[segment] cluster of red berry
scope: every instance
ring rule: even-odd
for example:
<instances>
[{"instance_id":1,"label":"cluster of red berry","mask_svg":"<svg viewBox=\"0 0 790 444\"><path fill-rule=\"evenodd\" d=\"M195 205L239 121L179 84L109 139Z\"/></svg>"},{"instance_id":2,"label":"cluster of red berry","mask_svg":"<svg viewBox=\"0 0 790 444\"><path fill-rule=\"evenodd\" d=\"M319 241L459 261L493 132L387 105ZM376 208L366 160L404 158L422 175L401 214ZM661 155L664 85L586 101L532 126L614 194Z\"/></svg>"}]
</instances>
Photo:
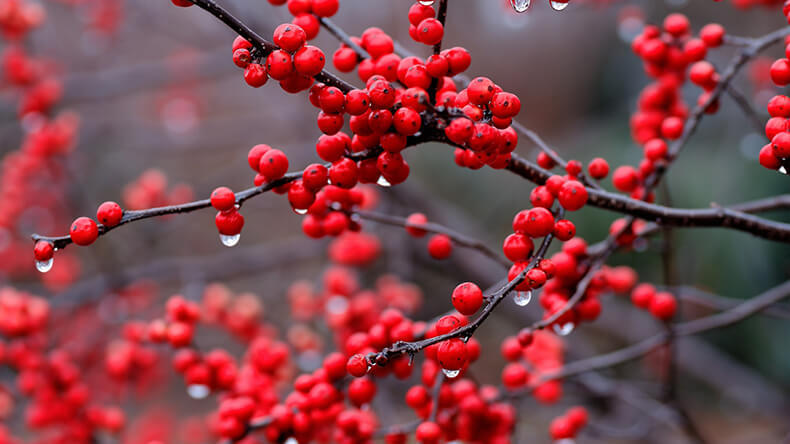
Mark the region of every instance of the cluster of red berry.
<instances>
[{"instance_id":1,"label":"cluster of red berry","mask_svg":"<svg viewBox=\"0 0 790 444\"><path fill-rule=\"evenodd\" d=\"M759 161L762 166L768 169L777 170L783 167L786 174L790 157L790 107L790 98L784 95L776 95L767 103L767 109L770 117L765 126L765 132L770 142L762 147L759 153ZM775 60L770 68L770 78L775 85L782 87L790 84L790 36L785 38L785 57ZM782 12L790 23L790 1L785 1Z\"/></svg>"}]
</instances>

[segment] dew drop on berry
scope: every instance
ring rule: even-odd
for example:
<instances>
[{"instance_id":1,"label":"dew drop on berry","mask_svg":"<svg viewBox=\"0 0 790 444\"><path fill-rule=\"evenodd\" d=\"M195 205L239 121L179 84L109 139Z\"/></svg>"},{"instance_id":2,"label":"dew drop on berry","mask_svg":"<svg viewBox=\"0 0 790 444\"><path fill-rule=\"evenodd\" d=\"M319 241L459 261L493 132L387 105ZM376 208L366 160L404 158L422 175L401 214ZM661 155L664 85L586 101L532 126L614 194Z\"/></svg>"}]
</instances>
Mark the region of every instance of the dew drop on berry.
<instances>
[{"instance_id":1,"label":"dew drop on berry","mask_svg":"<svg viewBox=\"0 0 790 444\"><path fill-rule=\"evenodd\" d=\"M307 213L309 211L306 209L293 209L296 214L303 215Z\"/></svg>"},{"instance_id":2,"label":"dew drop on berry","mask_svg":"<svg viewBox=\"0 0 790 444\"><path fill-rule=\"evenodd\" d=\"M240 234L232 235L228 235L220 234L219 236L222 244L228 247L232 247L238 244L238 243L240 239Z\"/></svg>"},{"instance_id":3,"label":"dew drop on berry","mask_svg":"<svg viewBox=\"0 0 790 444\"><path fill-rule=\"evenodd\" d=\"M514 294L513 299L516 304L521 307L528 305L532 298L532 291L516 291Z\"/></svg>"},{"instance_id":4,"label":"dew drop on berry","mask_svg":"<svg viewBox=\"0 0 790 444\"><path fill-rule=\"evenodd\" d=\"M556 334L560 336L566 336L570 334L574 329L576 325L572 322L568 322L562 325L556 324L553 325L553 329Z\"/></svg>"},{"instance_id":5,"label":"dew drop on berry","mask_svg":"<svg viewBox=\"0 0 790 444\"><path fill-rule=\"evenodd\" d=\"M452 378L451 379L456 377L460 374L460 370L454 370L442 369L443 374L448 378Z\"/></svg>"},{"instance_id":6,"label":"dew drop on berry","mask_svg":"<svg viewBox=\"0 0 790 444\"><path fill-rule=\"evenodd\" d=\"M54 258L50 258L49 260L43 261L36 261L35 264L37 270L42 273L45 273L51 270L52 266L53 266Z\"/></svg>"},{"instance_id":7,"label":"dew drop on berry","mask_svg":"<svg viewBox=\"0 0 790 444\"><path fill-rule=\"evenodd\" d=\"M285 440L284 444L299 444L299 442L293 437L289 437L289 438Z\"/></svg>"},{"instance_id":8,"label":"dew drop on berry","mask_svg":"<svg viewBox=\"0 0 790 444\"><path fill-rule=\"evenodd\" d=\"M190 397L194 399L204 399L209 395L210 391L209 387L205 385L199 384L192 384L187 387L187 392Z\"/></svg>"},{"instance_id":9,"label":"dew drop on berry","mask_svg":"<svg viewBox=\"0 0 790 444\"><path fill-rule=\"evenodd\" d=\"M380 176L378 180L377 181L377 185L378 185L382 187L389 187L392 185L391 184L384 176Z\"/></svg>"},{"instance_id":10,"label":"dew drop on berry","mask_svg":"<svg viewBox=\"0 0 790 444\"><path fill-rule=\"evenodd\" d=\"M511 4L513 8L516 12L521 13L525 12L529 7L531 2L531 0L511 0Z\"/></svg>"},{"instance_id":11,"label":"dew drop on berry","mask_svg":"<svg viewBox=\"0 0 790 444\"><path fill-rule=\"evenodd\" d=\"M560 1L550 0L550 5L553 9L557 11L561 11L565 9L568 5L570 1Z\"/></svg>"},{"instance_id":12,"label":"dew drop on berry","mask_svg":"<svg viewBox=\"0 0 790 444\"><path fill-rule=\"evenodd\" d=\"M781 166L778 168L778 172L783 174L788 175L788 172L785 166Z\"/></svg>"},{"instance_id":13,"label":"dew drop on berry","mask_svg":"<svg viewBox=\"0 0 790 444\"><path fill-rule=\"evenodd\" d=\"M418 4L419 3L422 5L428 6L432 6L435 2L435 0L418 0Z\"/></svg>"}]
</instances>

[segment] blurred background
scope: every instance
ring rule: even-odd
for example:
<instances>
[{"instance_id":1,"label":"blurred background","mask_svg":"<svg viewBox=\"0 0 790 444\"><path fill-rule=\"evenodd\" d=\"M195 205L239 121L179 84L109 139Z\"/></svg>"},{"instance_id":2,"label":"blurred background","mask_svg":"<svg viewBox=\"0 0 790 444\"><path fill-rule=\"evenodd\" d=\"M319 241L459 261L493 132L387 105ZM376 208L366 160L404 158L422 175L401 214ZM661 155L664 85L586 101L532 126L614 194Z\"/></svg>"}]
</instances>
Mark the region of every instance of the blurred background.
<instances>
[{"instance_id":1,"label":"blurred background","mask_svg":"<svg viewBox=\"0 0 790 444\"><path fill-rule=\"evenodd\" d=\"M71 248L56 256L54 269L42 279L34 273L28 234L66 235L69 221L80 215L93 215L98 202L114 199L127 208L147 203L134 189L142 176L159 185L167 202L205 198L219 184L240 190L252 185L253 174L245 162L248 149L262 142L287 152L293 169L315 162L316 112L304 95L286 95L273 81L258 90L247 86L229 56L234 33L199 8L175 8L166 0L46 2L47 19L25 45L30 52L53 60L51 68L64 82L60 108L76 111L81 122L74 151L64 157L55 209L25 194L18 224L0 233L6 264L1 282L50 298L61 315L73 314L83 302L97 305L110 329L126 310L117 290L141 277L157 285L158 304L175 291L197 300L208 283L221 282L237 292L252 292L264 303L266 320L287 329L288 306L282 303L289 285L297 279L320 283L329 240L309 240L301 233L300 220L281 196L265 195L244 204L245 226L239 246L229 250L218 242L212 210L123 226L89 248ZM787 24L777 7L737 8L730 2L668 0L573 2L562 12L553 11L546 1L535 0L527 14L515 14L506 0L451 0L444 46L465 46L473 56L469 76L485 75L522 99L520 122L537 132L564 157L587 161L604 156L612 167L637 163L642 155L630 135L628 120L641 90L649 81L628 44L644 22L659 24L670 11L687 14L695 31L709 22L721 23L735 36L760 36ZM786 342L790 329L787 317L757 316L736 326L679 342L679 397L710 442L755 443L782 442L789 432L790 360ZM516 176L486 168L475 171L455 167L449 147L427 144L406 153L412 174L405 184L381 190L378 210L402 217L419 210L433 220L483 240L498 251L515 213L528 206L531 186ZM707 117L668 175L658 201L670 194L673 206L691 208L730 204L789 192L787 177L764 170L755 159L765 140L729 97L723 97L720 113ZM566 382L566 397L558 406L544 407L526 398L519 406L518 442L548 442L547 422L574 402L594 405L602 421L578 442L686 442L682 432L662 421L662 409L638 398L640 393L658 397L655 371L643 361L614 368L584 382ZM790 278L790 250L785 246L726 229L675 229L674 275L678 283L730 298L747 299ZM358 271L363 286L373 286L379 273L392 273L419 286L425 300L417 318L429 319L448 309L450 291L462 280L493 286L503 275L496 264L472 251L456 250L450 260L438 263L427 256L424 240L410 238L402 229L366 223L364 228L380 236L383 254L372 266ZM606 296L601 320L582 327L569 337L566 361L617 349L659 331L659 324L620 296ZM409 39L406 12L411 1L343 0L334 21L354 36L369 26L380 27L409 49L424 57L429 51ZM497 348L501 340L542 314L536 303L522 310L509 301L478 333L484 352L474 372L479 381L497 383L503 362ZM767 80L767 67L783 50L778 44L740 73L735 83L764 120L766 102L776 91ZM222 4L264 36L292 16L262 0L221 0ZM660 236L640 251L615 254L609 264L634 266L642 281L662 284ZM17 150L26 132L17 117L13 90L0 89L0 155ZM615 214L590 207L573 215L579 234L592 243L605 238ZM213 402L190 400L178 381L159 397L188 414L211 409ZM612 403L594 389L621 390L618 380L638 389L631 402ZM391 419L409 420L411 413L400 409L403 384L385 387L393 400ZM682 304L683 319L712 313L710 309L690 302ZM324 29L314 43L330 55L339 45ZM721 69L733 54L732 47L713 50L709 59ZM517 152L534 159L537 148L522 138ZM686 102L695 103L699 90L689 85ZM624 432L634 427L649 430L637 439ZM765 216L790 222L787 212L772 212ZM15 241L25 246L25 255L10 252ZM200 341L222 343L211 335ZM354 74L343 77L360 86Z\"/></svg>"}]
</instances>

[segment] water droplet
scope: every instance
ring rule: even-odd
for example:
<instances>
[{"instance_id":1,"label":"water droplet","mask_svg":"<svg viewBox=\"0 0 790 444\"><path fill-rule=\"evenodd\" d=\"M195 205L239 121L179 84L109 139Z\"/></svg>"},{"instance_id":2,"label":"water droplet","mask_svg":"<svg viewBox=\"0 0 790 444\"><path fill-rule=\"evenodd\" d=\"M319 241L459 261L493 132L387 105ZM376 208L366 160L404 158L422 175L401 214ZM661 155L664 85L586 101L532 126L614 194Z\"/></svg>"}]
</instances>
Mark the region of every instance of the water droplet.
<instances>
[{"instance_id":1,"label":"water droplet","mask_svg":"<svg viewBox=\"0 0 790 444\"><path fill-rule=\"evenodd\" d=\"M238 244L238 243L240 239L240 234L232 235L228 235L220 234L219 236L222 244L228 247L232 247Z\"/></svg>"},{"instance_id":2,"label":"water droplet","mask_svg":"<svg viewBox=\"0 0 790 444\"><path fill-rule=\"evenodd\" d=\"M456 377L460 374L460 370L454 370L442 369L443 374L448 378L452 378L451 379Z\"/></svg>"},{"instance_id":3,"label":"water droplet","mask_svg":"<svg viewBox=\"0 0 790 444\"><path fill-rule=\"evenodd\" d=\"M555 0L550 0L550 5L553 9L557 11L561 11L565 9L568 6L569 2L568 0L561 1Z\"/></svg>"},{"instance_id":4,"label":"water droplet","mask_svg":"<svg viewBox=\"0 0 790 444\"><path fill-rule=\"evenodd\" d=\"M529 7L531 3L531 0L511 0L511 4L513 8L516 12L521 13L525 12Z\"/></svg>"},{"instance_id":5,"label":"water droplet","mask_svg":"<svg viewBox=\"0 0 790 444\"><path fill-rule=\"evenodd\" d=\"M785 166L780 166L778 170L778 172L782 173L783 174L787 175L788 173L787 168L786 170Z\"/></svg>"},{"instance_id":6,"label":"water droplet","mask_svg":"<svg viewBox=\"0 0 790 444\"><path fill-rule=\"evenodd\" d=\"M418 4L419 3L426 6L432 6L435 2L435 0L418 0Z\"/></svg>"},{"instance_id":7,"label":"water droplet","mask_svg":"<svg viewBox=\"0 0 790 444\"><path fill-rule=\"evenodd\" d=\"M209 387L204 385L198 384L194 384L187 387L187 392L190 397L194 399L203 399L207 397L210 393Z\"/></svg>"},{"instance_id":8,"label":"water droplet","mask_svg":"<svg viewBox=\"0 0 790 444\"><path fill-rule=\"evenodd\" d=\"M532 291L516 291L514 294L513 299L516 304L521 307L528 305L532 298Z\"/></svg>"},{"instance_id":9,"label":"water droplet","mask_svg":"<svg viewBox=\"0 0 790 444\"><path fill-rule=\"evenodd\" d=\"M566 336L570 334L574 330L575 326L574 322L569 322L562 325L556 324L553 325L553 329L556 334L560 336Z\"/></svg>"},{"instance_id":10,"label":"water droplet","mask_svg":"<svg viewBox=\"0 0 790 444\"><path fill-rule=\"evenodd\" d=\"M302 215L306 214L308 210L306 209L294 209L294 212L297 214Z\"/></svg>"},{"instance_id":11,"label":"water droplet","mask_svg":"<svg viewBox=\"0 0 790 444\"><path fill-rule=\"evenodd\" d=\"M383 187L389 187L392 185L391 184L384 176L380 176L376 183L380 186Z\"/></svg>"},{"instance_id":12,"label":"water droplet","mask_svg":"<svg viewBox=\"0 0 790 444\"><path fill-rule=\"evenodd\" d=\"M289 437L284 443L285 444L299 444L297 440L293 437Z\"/></svg>"},{"instance_id":13,"label":"water droplet","mask_svg":"<svg viewBox=\"0 0 790 444\"><path fill-rule=\"evenodd\" d=\"M45 261L36 261L35 264L37 270L42 273L45 273L51 270L52 266L53 266L54 258L50 258L49 260Z\"/></svg>"}]
</instances>

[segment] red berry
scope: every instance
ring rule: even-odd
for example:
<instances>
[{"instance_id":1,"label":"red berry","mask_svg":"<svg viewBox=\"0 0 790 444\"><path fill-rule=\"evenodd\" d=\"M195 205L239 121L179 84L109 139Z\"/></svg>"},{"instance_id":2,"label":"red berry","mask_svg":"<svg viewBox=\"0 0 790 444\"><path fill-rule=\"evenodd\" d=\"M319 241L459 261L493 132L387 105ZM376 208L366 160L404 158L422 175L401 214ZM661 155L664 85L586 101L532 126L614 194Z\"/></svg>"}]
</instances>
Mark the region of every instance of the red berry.
<instances>
[{"instance_id":1,"label":"red berry","mask_svg":"<svg viewBox=\"0 0 790 444\"><path fill-rule=\"evenodd\" d=\"M639 176L636 170L630 166L621 166L614 171L612 179L613 185L619 190L623 192L631 192L635 190L639 184Z\"/></svg>"},{"instance_id":2,"label":"red berry","mask_svg":"<svg viewBox=\"0 0 790 444\"><path fill-rule=\"evenodd\" d=\"M37 241L34 247L34 256L36 260L44 262L50 260L54 255L54 249L53 245L49 242L45 241Z\"/></svg>"},{"instance_id":3,"label":"red berry","mask_svg":"<svg viewBox=\"0 0 790 444\"><path fill-rule=\"evenodd\" d=\"M256 172L259 172L260 161L262 157L267 151L271 149L270 145L263 144L259 144L252 147L249 152L247 158L249 166Z\"/></svg>"},{"instance_id":4,"label":"red berry","mask_svg":"<svg viewBox=\"0 0 790 444\"><path fill-rule=\"evenodd\" d=\"M428 251L431 256L436 259L442 260L448 258L452 251L452 243L451 239L447 236L443 234L439 234L432 236L428 243Z\"/></svg>"},{"instance_id":5,"label":"red berry","mask_svg":"<svg viewBox=\"0 0 790 444\"><path fill-rule=\"evenodd\" d=\"M514 262L526 260L531 257L534 247L532 239L524 234L515 233L508 236L503 243L503 251L508 260Z\"/></svg>"},{"instance_id":6,"label":"red berry","mask_svg":"<svg viewBox=\"0 0 790 444\"><path fill-rule=\"evenodd\" d=\"M407 217L406 222L409 224L424 225L428 223L428 219L424 214L420 213L413 213ZM419 238L424 236L428 232L422 229L407 225L405 228L408 234L414 237Z\"/></svg>"},{"instance_id":7,"label":"red berry","mask_svg":"<svg viewBox=\"0 0 790 444\"><path fill-rule=\"evenodd\" d=\"M85 217L78 217L72 224L70 228L70 236L72 241L76 244L82 246L86 246L91 244L98 238L98 228L96 223L92 219Z\"/></svg>"},{"instance_id":8,"label":"red berry","mask_svg":"<svg viewBox=\"0 0 790 444\"><path fill-rule=\"evenodd\" d=\"M273 39L275 44L284 50L293 53L303 47L306 42L306 33L300 26L289 23L285 23L278 26L273 33Z\"/></svg>"},{"instance_id":9,"label":"red berry","mask_svg":"<svg viewBox=\"0 0 790 444\"><path fill-rule=\"evenodd\" d=\"M526 385L529 376L527 371L523 365L514 362L506 365L502 372L502 382L505 387L510 390L518 389Z\"/></svg>"},{"instance_id":10,"label":"red berry","mask_svg":"<svg viewBox=\"0 0 790 444\"><path fill-rule=\"evenodd\" d=\"M366 358L361 354L356 354L351 356L348 360L346 365L346 369L350 375L358 378L363 376L367 373L368 369L368 364Z\"/></svg>"},{"instance_id":11,"label":"red berry","mask_svg":"<svg viewBox=\"0 0 790 444\"><path fill-rule=\"evenodd\" d=\"M609 167L608 163L605 159L601 158L595 158L591 160L588 166L588 174L595 179L599 180L604 178L608 175L609 171Z\"/></svg>"},{"instance_id":12,"label":"red berry","mask_svg":"<svg viewBox=\"0 0 790 444\"><path fill-rule=\"evenodd\" d=\"M588 197L588 193L584 185L577 181L569 180L561 188L558 197L559 202L567 211L575 211L581 209L586 204Z\"/></svg>"},{"instance_id":13,"label":"red berry","mask_svg":"<svg viewBox=\"0 0 790 444\"><path fill-rule=\"evenodd\" d=\"M658 319L666 321L671 319L675 315L677 304L675 297L671 293L665 292L657 292L651 300L650 302L649 309L650 313Z\"/></svg>"},{"instance_id":14,"label":"red berry","mask_svg":"<svg viewBox=\"0 0 790 444\"><path fill-rule=\"evenodd\" d=\"M434 18L426 18L417 25L417 39L418 41L427 45L435 45L442 41L444 30L442 23L438 20Z\"/></svg>"},{"instance_id":15,"label":"red berry","mask_svg":"<svg viewBox=\"0 0 790 444\"><path fill-rule=\"evenodd\" d=\"M219 211L224 211L233 208L236 202L235 193L234 195L233 191L226 187L218 187L213 191L211 195L210 200L212 206Z\"/></svg>"},{"instance_id":16,"label":"red berry","mask_svg":"<svg viewBox=\"0 0 790 444\"><path fill-rule=\"evenodd\" d=\"M448 370L458 370L464 367L467 361L466 344L460 339L454 338L442 342L438 345L437 352L437 359L442 368Z\"/></svg>"},{"instance_id":17,"label":"red berry","mask_svg":"<svg viewBox=\"0 0 790 444\"><path fill-rule=\"evenodd\" d=\"M723 38L725 33L725 29L720 24L712 23L707 25L706 25L701 29L699 34L701 39L708 47L712 48L720 46L723 42Z\"/></svg>"},{"instance_id":18,"label":"red berry","mask_svg":"<svg viewBox=\"0 0 790 444\"><path fill-rule=\"evenodd\" d=\"M289 78L294 71L293 59L289 53L283 50L275 50L267 56L266 63L266 68L269 75L273 79L281 81Z\"/></svg>"},{"instance_id":19,"label":"red berry","mask_svg":"<svg viewBox=\"0 0 790 444\"><path fill-rule=\"evenodd\" d=\"M417 428L415 433L415 437L420 444L438 444L441 436L441 430L439 426L434 422L421 422Z\"/></svg>"},{"instance_id":20,"label":"red berry","mask_svg":"<svg viewBox=\"0 0 790 444\"><path fill-rule=\"evenodd\" d=\"M246 68L243 76L246 83L251 86L257 88L263 86L267 82L268 78L268 74L264 65L256 63L250 63Z\"/></svg>"},{"instance_id":21,"label":"red berry","mask_svg":"<svg viewBox=\"0 0 790 444\"><path fill-rule=\"evenodd\" d=\"M485 77L477 77L470 82L467 88L467 94L471 103L482 106L489 103L496 92L494 82Z\"/></svg>"},{"instance_id":22,"label":"red berry","mask_svg":"<svg viewBox=\"0 0 790 444\"><path fill-rule=\"evenodd\" d=\"M97 214L97 220L103 225L107 227L113 227L117 225L121 222L123 215L123 211L120 205L115 202L108 201L103 203L98 207Z\"/></svg>"},{"instance_id":23,"label":"red berry","mask_svg":"<svg viewBox=\"0 0 790 444\"><path fill-rule=\"evenodd\" d=\"M418 2L413 3L408 12L408 19L411 25L418 26L424 19L429 18L433 18L435 15L435 11L433 7L429 5L424 5Z\"/></svg>"},{"instance_id":24,"label":"red berry","mask_svg":"<svg viewBox=\"0 0 790 444\"><path fill-rule=\"evenodd\" d=\"M771 143L774 155L779 158L783 158L790 157L790 132L782 132L777 134L772 138Z\"/></svg>"},{"instance_id":25,"label":"red berry","mask_svg":"<svg viewBox=\"0 0 790 444\"><path fill-rule=\"evenodd\" d=\"M233 61L237 66L241 68L245 68L250 64L251 58L250 51L247 49L239 49L233 52Z\"/></svg>"},{"instance_id":26,"label":"red berry","mask_svg":"<svg viewBox=\"0 0 790 444\"><path fill-rule=\"evenodd\" d=\"M244 218L235 207L229 210L218 212L215 218L215 224L220 234L224 235L233 236L240 233L244 224Z\"/></svg>"},{"instance_id":27,"label":"red berry","mask_svg":"<svg viewBox=\"0 0 790 444\"><path fill-rule=\"evenodd\" d=\"M553 232L552 232L555 237L561 241L567 241L574 237L576 233L576 229L574 224L570 221L565 219L561 219L554 223Z\"/></svg>"},{"instance_id":28,"label":"red berry","mask_svg":"<svg viewBox=\"0 0 790 444\"><path fill-rule=\"evenodd\" d=\"M785 86L790 84L790 61L785 58L776 60L771 66L770 69L770 75L772 80L776 85L781 86Z\"/></svg>"},{"instance_id":29,"label":"red berry","mask_svg":"<svg viewBox=\"0 0 790 444\"><path fill-rule=\"evenodd\" d=\"M293 62L295 71L303 75L312 77L318 74L323 70L325 63L325 57L323 52L317 47L311 45L307 45L298 50L294 55Z\"/></svg>"},{"instance_id":30,"label":"red berry","mask_svg":"<svg viewBox=\"0 0 790 444\"><path fill-rule=\"evenodd\" d=\"M265 177L267 182L272 182L283 177L288 169L289 163L287 157L282 151L275 149L270 149L261 158L259 169L260 173Z\"/></svg>"},{"instance_id":31,"label":"red berry","mask_svg":"<svg viewBox=\"0 0 790 444\"><path fill-rule=\"evenodd\" d=\"M483 294L480 288L475 283L467 282L458 285L454 290L452 294L452 303L455 309L461 314L469 316L477 312L482 305L483 301Z\"/></svg>"}]
</instances>

